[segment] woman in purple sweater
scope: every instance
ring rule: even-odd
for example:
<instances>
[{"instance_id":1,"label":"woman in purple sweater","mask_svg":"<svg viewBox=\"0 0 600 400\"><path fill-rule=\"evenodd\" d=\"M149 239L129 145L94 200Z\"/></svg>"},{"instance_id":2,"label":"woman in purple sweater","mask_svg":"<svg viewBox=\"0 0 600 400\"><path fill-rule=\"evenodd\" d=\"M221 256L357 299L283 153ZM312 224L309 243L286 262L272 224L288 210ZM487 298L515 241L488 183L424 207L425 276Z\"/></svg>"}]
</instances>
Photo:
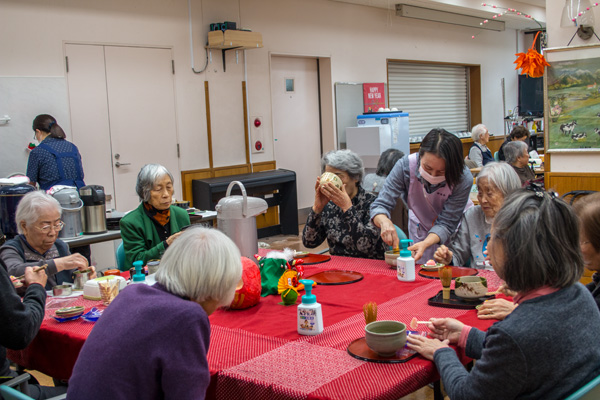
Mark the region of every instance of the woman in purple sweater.
<instances>
[{"instance_id":1,"label":"woman in purple sweater","mask_svg":"<svg viewBox=\"0 0 600 400\"><path fill-rule=\"evenodd\" d=\"M220 231L204 228L192 228L183 233L165 252L156 276L156 284L152 286L141 284L131 285L122 291L99 319L82 348L69 381L68 399L100 400L120 398L127 399L204 399L210 380L209 368L206 356L209 347L210 327L208 316L218 308L231 303L242 272L240 253L235 244Z\"/></svg>"}]
</instances>

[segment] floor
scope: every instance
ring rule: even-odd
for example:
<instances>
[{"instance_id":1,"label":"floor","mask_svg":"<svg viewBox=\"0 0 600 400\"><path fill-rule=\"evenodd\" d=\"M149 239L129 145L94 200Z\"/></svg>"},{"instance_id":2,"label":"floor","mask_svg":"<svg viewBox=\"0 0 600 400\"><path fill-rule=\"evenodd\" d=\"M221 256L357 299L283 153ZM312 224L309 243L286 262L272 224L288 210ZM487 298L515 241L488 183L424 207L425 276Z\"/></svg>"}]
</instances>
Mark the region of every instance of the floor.
<instances>
[{"instance_id":1,"label":"floor","mask_svg":"<svg viewBox=\"0 0 600 400\"><path fill-rule=\"evenodd\" d=\"M303 224L299 226L299 236L289 235L278 235L259 239L259 247L268 248L275 250L281 250L288 248L299 251L308 251L316 253L329 249L326 242L314 249L308 249L302 245L301 235L304 227ZM401 400L433 400L433 388L427 386L409 395L402 398ZM35 376L42 385L53 386L52 378L37 371L26 371Z\"/></svg>"}]
</instances>

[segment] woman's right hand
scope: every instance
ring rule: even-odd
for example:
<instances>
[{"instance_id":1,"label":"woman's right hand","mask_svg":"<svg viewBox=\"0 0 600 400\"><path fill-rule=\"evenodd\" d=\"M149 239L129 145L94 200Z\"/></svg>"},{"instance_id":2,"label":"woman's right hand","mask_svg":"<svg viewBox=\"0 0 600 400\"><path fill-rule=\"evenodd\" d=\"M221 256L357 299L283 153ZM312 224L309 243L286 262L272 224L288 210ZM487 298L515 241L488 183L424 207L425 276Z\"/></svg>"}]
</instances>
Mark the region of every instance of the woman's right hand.
<instances>
[{"instance_id":1,"label":"woman's right hand","mask_svg":"<svg viewBox=\"0 0 600 400\"><path fill-rule=\"evenodd\" d=\"M453 255L452 251L449 250L447 246L443 245L439 246L434 255L434 260L438 263L442 263L446 265L450 265L452 261Z\"/></svg>"},{"instance_id":2,"label":"woman's right hand","mask_svg":"<svg viewBox=\"0 0 600 400\"><path fill-rule=\"evenodd\" d=\"M75 253L68 256L63 257L54 259L56 267L58 271L75 269L82 270L88 269L89 264L85 257L78 253Z\"/></svg>"},{"instance_id":3,"label":"woman's right hand","mask_svg":"<svg viewBox=\"0 0 600 400\"><path fill-rule=\"evenodd\" d=\"M458 343L464 324L456 319L450 318L432 318L427 325L431 332L430 335L432 337L443 341L444 340L448 339L450 344L454 344Z\"/></svg>"},{"instance_id":4,"label":"woman's right hand","mask_svg":"<svg viewBox=\"0 0 600 400\"><path fill-rule=\"evenodd\" d=\"M383 241L394 249L399 247L399 239L394 225L390 219L386 215L382 214L378 214L373 218L373 222L376 226L380 228L381 232L381 237Z\"/></svg>"},{"instance_id":5,"label":"woman's right hand","mask_svg":"<svg viewBox=\"0 0 600 400\"><path fill-rule=\"evenodd\" d=\"M329 201L329 199L321 192L320 187L320 177L317 177L316 183L315 186L315 197L314 204L312 208L313 210L316 214L320 214Z\"/></svg>"},{"instance_id":6,"label":"woman's right hand","mask_svg":"<svg viewBox=\"0 0 600 400\"><path fill-rule=\"evenodd\" d=\"M34 271L33 267L26 267L25 272L25 277L24 279L26 287L32 284L39 284L44 287L45 287L47 280L47 275L45 270L39 270L35 272Z\"/></svg>"},{"instance_id":7,"label":"woman's right hand","mask_svg":"<svg viewBox=\"0 0 600 400\"><path fill-rule=\"evenodd\" d=\"M176 238L180 236L183 232L184 231L180 231L170 236L166 239L167 245L170 246Z\"/></svg>"}]
</instances>

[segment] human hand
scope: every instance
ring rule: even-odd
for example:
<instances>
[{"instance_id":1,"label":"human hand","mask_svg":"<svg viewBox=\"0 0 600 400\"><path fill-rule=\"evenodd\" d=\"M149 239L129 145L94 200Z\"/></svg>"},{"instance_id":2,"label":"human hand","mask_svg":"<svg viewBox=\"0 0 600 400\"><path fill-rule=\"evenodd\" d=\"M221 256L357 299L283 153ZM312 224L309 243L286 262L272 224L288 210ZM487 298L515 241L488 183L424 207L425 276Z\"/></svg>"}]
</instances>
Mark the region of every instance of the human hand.
<instances>
[{"instance_id":1,"label":"human hand","mask_svg":"<svg viewBox=\"0 0 600 400\"><path fill-rule=\"evenodd\" d=\"M465 324L455 319L449 318L431 318L427 325L431 332L430 335L431 337L442 340L448 340L450 344L455 344L459 341L461 332Z\"/></svg>"},{"instance_id":2,"label":"human hand","mask_svg":"<svg viewBox=\"0 0 600 400\"><path fill-rule=\"evenodd\" d=\"M424 357L429 360L433 361L435 351L441 348L449 347L449 342L447 339L442 341L436 338L432 339L419 335L415 335L409 334L407 337L407 347L412 350L416 351Z\"/></svg>"},{"instance_id":3,"label":"human hand","mask_svg":"<svg viewBox=\"0 0 600 400\"><path fill-rule=\"evenodd\" d=\"M31 267L26 267L25 272L25 277L24 279L26 287L32 284L39 284L45 287L47 280L47 275L45 269L41 269L34 272L34 269Z\"/></svg>"},{"instance_id":4,"label":"human hand","mask_svg":"<svg viewBox=\"0 0 600 400\"><path fill-rule=\"evenodd\" d=\"M317 177L317 178L315 186L315 199L313 207L313 211L317 214L320 214L329 201L329 199L321 192L320 181L320 177Z\"/></svg>"},{"instance_id":5,"label":"human hand","mask_svg":"<svg viewBox=\"0 0 600 400\"><path fill-rule=\"evenodd\" d=\"M498 289L497 291L507 296L511 297L515 297L517 294L517 292L515 292L509 289L507 285L504 283L502 283Z\"/></svg>"},{"instance_id":6,"label":"human hand","mask_svg":"<svg viewBox=\"0 0 600 400\"><path fill-rule=\"evenodd\" d=\"M447 246L443 245L439 246L434 255L434 260L439 263L442 263L446 265L450 265L452 261L453 255L452 251L449 250Z\"/></svg>"},{"instance_id":7,"label":"human hand","mask_svg":"<svg viewBox=\"0 0 600 400\"><path fill-rule=\"evenodd\" d=\"M83 270L88 269L89 264L85 257L78 253L75 253L68 256L63 257L55 259L54 260L58 271L75 269L79 270Z\"/></svg>"},{"instance_id":8,"label":"human hand","mask_svg":"<svg viewBox=\"0 0 600 400\"><path fill-rule=\"evenodd\" d=\"M345 212L352 206L352 202L349 196L346 191L346 184L343 184L342 189L338 189L332 182L328 182L321 187L320 191L330 200L339 207Z\"/></svg>"},{"instance_id":9,"label":"human hand","mask_svg":"<svg viewBox=\"0 0 600 400\"><path fill-rule=\"evenodd\" d=\"M170 236L166 239L167 244L170 246L176 238L177 239L183 232L184 231L180 231Z\"/></svg>"},{"instance_id":10,"label":"human hand","mask_svg":"<svg viewBox=\"0 0 600 400\"><path fill-rule=\"evenodd\" d=\"M512 302L505 299L492 299L486 301L481 305L477 311L477 315L479 319L493 319L502 320L512 312L518 305Z\"/></svg>"},{"instance_id":11,"label":"human hand","mask_svg":"<svg viewBox=\"0 0 600 400\"><path fill-rule=\"evenodd\" d=\"M399 247L399 239L394 225L390 219L386 215L382 214L379 214L374 217L373 222L381 231L380 235L383 241L394 249Z\"/></svg>"},{"instance_id":12,"label":"human hand","mask_svg":"<svg viewBox=\"0 0 600 400\"><path fill-rule=\"evenodd\" d=\"M415 261L419 260L422 256L424 252L430 245L428 245L425 241L415 243L407 249L413 252L413 257Z\"/></svg>"},{"instance_id":13,"label":"human hand","mask_svg":"<svg viewBox=\"0 0 600 400\"><path fill-rule=\"evenodd\" d=\"M88 279L95 279L97 276L96 270L94 266L90 266L89 268L90 272L88 272Z\"/></svg>"}]
</instances>

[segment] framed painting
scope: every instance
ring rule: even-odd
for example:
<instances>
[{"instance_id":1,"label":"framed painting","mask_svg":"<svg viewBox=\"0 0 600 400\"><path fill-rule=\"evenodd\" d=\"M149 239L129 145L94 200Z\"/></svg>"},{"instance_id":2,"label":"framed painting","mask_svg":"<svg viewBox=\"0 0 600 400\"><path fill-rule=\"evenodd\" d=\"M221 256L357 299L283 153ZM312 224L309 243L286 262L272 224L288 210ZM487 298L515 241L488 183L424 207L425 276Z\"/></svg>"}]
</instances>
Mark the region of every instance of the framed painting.
<instances>
[{"instance_id":1,"label":"framed painting","mask_svg":"<svg viewBox=\"0 0 600 400\"><path fill-rule=\"evenodd\" d=\"M547 68L544 76L545 98L545 140L547 152L565 152L600 151L600 45L579 46L544 49L544 56L551 66Z\"/></svg>"}]
</instances>

